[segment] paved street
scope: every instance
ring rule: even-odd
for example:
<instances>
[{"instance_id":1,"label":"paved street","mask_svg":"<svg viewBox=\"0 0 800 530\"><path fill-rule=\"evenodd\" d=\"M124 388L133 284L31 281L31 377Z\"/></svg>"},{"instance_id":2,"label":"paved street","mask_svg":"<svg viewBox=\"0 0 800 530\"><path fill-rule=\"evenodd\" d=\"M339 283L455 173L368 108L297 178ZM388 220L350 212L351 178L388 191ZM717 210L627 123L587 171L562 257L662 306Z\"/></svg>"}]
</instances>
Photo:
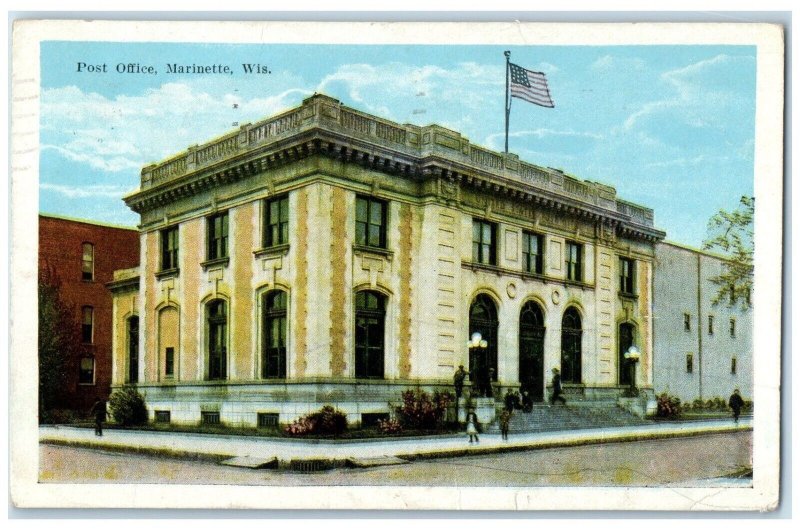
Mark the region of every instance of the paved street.
<instances>
[{"instance_id":1,"label":"paved street","mask_svg":"<svg viewBox=\"0 0 800 530\"><path fill-rule=\"evenodd\" d=\"M681 438L543 449L489 455L414 461L408 464L361 469L337 469L319 473L301 474L278 470L254 470L226 467L211 462L122 454L93 449L58 446L44 443L40 445L40 478L42 482L219 484L256 485L334 485L487 486L606 485L635 486L683 483L693 484L699 480L721 477L751 464L752 431Z\"/></svg>"}]
</instances>

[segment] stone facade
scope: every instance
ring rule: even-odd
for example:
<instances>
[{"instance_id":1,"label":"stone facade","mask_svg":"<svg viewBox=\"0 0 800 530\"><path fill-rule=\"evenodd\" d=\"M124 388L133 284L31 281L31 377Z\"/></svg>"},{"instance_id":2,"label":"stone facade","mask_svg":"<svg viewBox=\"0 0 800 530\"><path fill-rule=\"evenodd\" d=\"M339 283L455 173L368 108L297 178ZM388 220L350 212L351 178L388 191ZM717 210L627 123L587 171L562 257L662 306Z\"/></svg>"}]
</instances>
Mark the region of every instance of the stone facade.
<instances>
[{"instance_id":1,"label":"stone facade","mask_svg":"<svg viewBox=\"0 0 800 530\"><path fill-rule=\"evenodd\" d=\"M617 397L627 385L620 359L619 331L623 325L642 354L636 384L652 394L653 374L652 290L654 246L665 234L654 227L652 210L618 199L613 188L520 161L516 155L498 153L473 145L458 133L435 125L424 127L397 124L346 107L326 96L316 94L295 108L143 169L140 189L125 200L141 217L141 268L119 273L114 384L135 380L146 397L151 415L186 424L202 420L254 426L260 412L286 423L327 403L338 407L357 423L365 413L385 413L405 388L451 389L454 370L462 363L476 374L494 368L495 390L521 386L543 399L552 366L570 370L567 390L578 398ZM135 313L139 318L140 362L134 368L129 361L123 321ZM226 255L214 257L219 235L216 222L225 218ZM482 331L487 347L470 350L467 343L474 331ZM630 265L629 283L624 286L620 276L623 261ZM170 254L169 242L177 230L177 254Z\"/></svg>"},{"instance_id":2,"label":"stone facade","mask_svg":"<svg viewBox=\"0 0 800 530\"><path fill-rule=\"evenodd\" d=\"M752 309L742 309L741 304L732 305L725 302L712 304L719 287L710 281L723 272L724 258L675 244L663 242L656 245L656 273L654 281L654 312L657 316L654 327L655 336L656 366L654 382L655 390L677 396L684 402L691 402L697 399L707 400L717 397L727 399L735 388L739 388L745 399L753 399L753 366L752 362L753 344L753 320Z\"/></svg>"},{"instance_id":3,"label":"stone facade","mask_svg":"<svg viewBox=\"0 0 800 530\"><path fill-rule=\"evenodd\" d=\"M139 238L137 230L40 214L39 219L39 269L48 268L58 277L62 299L74 309L75 326L80 326L83 334L83 325L90 324L82 345L83 354L82 359L70 359L67 369L67 390L63 408L87 412L97 397L108 398L112 375L112 323L117 321L112 317L112 296L105 284L110 281L116 269L137 266L139 258L138 244ZM82 370L80 364L82 360L86 364ZM84 310L88 318L84 323Z\"/></svg>"}]
</instances>

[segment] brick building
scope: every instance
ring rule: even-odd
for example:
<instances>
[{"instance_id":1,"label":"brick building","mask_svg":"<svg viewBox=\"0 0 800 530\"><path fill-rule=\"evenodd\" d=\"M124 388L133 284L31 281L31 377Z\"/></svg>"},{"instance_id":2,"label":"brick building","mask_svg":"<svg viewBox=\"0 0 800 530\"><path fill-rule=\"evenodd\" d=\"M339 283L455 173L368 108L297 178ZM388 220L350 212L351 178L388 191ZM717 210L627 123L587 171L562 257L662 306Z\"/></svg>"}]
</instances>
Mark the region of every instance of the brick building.
<instances>
[{"instance_id":1,"label":"brick building","mask_svg":"<svg viewBox=\"0 0 800 530\"><path fill-rule=\"evenodd\" d=\"M76 324L81 328L82 348L81 358L71 360L68 365L68 387L64 407L79 410L87 409L98 395L108 398L111 378L111 350L112 296L105 283L112 281L113 270L136 266L139 261L139 236L135 229L114 226L48 215L39 215L39 269L49 267L60 281L62 299L73 307Z\"/></svg>"}]
</instances>

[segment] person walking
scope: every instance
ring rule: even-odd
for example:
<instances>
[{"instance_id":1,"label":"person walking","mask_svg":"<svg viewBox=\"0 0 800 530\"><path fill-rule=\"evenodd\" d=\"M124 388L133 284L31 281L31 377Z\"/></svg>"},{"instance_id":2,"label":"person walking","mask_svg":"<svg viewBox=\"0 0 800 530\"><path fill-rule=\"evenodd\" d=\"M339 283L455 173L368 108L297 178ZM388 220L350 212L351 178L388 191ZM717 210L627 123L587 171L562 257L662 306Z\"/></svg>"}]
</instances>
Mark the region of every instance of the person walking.
<instances>
[{"instance_id":1,"label":"person walking","mask_svg":"<svg viewBox=\"0 0 800 530\"><path fill-rule=\"evenodd\" d=\"M94 415L95 421L95 432L96 436L103 436L102 428L102 424L106 419L107 413L106 402L98 397L91 409L90 413Z\"/></svg>"},{"instance_id":2,"label":"person walking","mask_svg":"<svg viewBox=\"0 0 800 530\"><path fill-rule=\"evenodd\" d=\"M738 423L741 410L744 405L744 401L740 394L738 387L730 397L728 404L733 412L734 422Z\"/></svg>"},{"instance_id":3,"label":"person walking","mask_svg":"<svg viewBox=\"0 0 800 530\"><path fill-rule=\"evenodd\" d=\"M511 415L511 411L508 409L502 409L499 420L502 439L504 440L508 440L509 424Z\"/></svg>"},{"instance_id":4,"label":"person walking","mask_svg":"<svg viewBox=\"0 0 800 530\"><path fill-rule=\"evenodd\" d=\"M553 375L552 380L552 384L553 390L550 401L553 406L558 399L562 404L566 405L566 400L563 395L560 372L558 368L554 367L552 370Z\"/></svg>"},{"instance_id":5,"label":"person walking","mask_svg":"<svg viewBox=\"0 0 800 530\"><path fill-rule=\"evenodd\" d=\"M531 413L533 408L533 401L528 391L529 390L524 390L522 394L521 403L522 411L526 413Z\"/></svg>"},{"instance_id":6,"label":"person walking","mask_svg":"<svg viewBox=\"0 0 800 530\"><path fill-rule=\"evenodd\" d=\"M469 436L469 443L473 443L473 438L475 443L479 443L478 431L477 427L478 423L477 415L475 413L473 409L469 409L466 418L467 425L466 432Z\"/></svg>"}]
</instances>

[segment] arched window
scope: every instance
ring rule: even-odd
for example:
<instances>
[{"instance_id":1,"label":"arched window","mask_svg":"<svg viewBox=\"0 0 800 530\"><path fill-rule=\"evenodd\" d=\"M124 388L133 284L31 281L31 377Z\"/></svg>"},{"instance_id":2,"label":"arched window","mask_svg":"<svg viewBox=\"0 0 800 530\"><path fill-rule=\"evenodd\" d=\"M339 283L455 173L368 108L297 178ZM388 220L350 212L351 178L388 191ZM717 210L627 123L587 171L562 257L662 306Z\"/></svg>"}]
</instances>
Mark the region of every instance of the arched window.
<instances>
[{"instance_id":1,"label":"arched window","mask_svg":"<svg viewBox=\"0 0 800 530\"><path fill-rule=\"evenodd\" d=\"M581 323L581 318L578 312L573 306L566 310L562 319L562 346L561 363L562 381L566 383L581 383L581 373L581 338L582 334Z\"/></svg>"},{"instance_id":2,"label":"arched window","mask_svg":"<svg viewBox=\"0 0 800 530\"><path fill-rule=\"evenodd\" d=\"M226 303L222 300L213 300L207 304L208 341L209 379L214 380L224 380L227 376L227 318Z\"/></svg>"},{"instance_id":3,"label":"arched window","mask_svg":"<svg viewBox=\"0 0 800 530\"><path fill-rule=\"evenodd\" d=\"M497 336L498 324L497 309L492 299L487 294L478 294L470 306L469 321L469 338L476 332L481 334L482 339L486 341L487 348L476 347L470 348L470 356L469 369L472 374L471 379L475 381L480 380L480 375L486 373L490 369L494 370L493 380L497 381Z\"/></svg>"},{"instance_id":4,"label":"arched window","mask_svg":"<svg viewBox=\"0 0 800 530\"><path fill-rule=\"evenodd\" d=\"M630 361L624 357L625 354L633 344L634 340L634 328L632 324L628 323L623 323L619 325L618 339L619 351L618 359L619 375L619 385L630 385L631 381L631 372Z\"/></svg>"},{"instance_id":5,"label":"arched window","mask_svg":"<svg viewBox=\"0 0 800 530\"><path fill-rule=\"evenodd\" d=\"M379 293L372 291L361 291L356 293L355 302L356 315L355 322L355 377L360 378L384 378L384 335L385 307L386 297Z\"/></svg>"},{"instance_id":6,"label":"arched window","mask_svg":"<svg viewBox=\"0 0 800 530\"><path fill-rule=\"evenodd\" d=\"M262 296L263 318L262 368L262 378L286 378L286 349L287 327L287 296L284 291L274 290L266 293Z\"/></svg>"},{"instance_id":7,"label":"arched window","mask_svg":"<svg viewBox=\"0 0 800 530\"><path fill-rule=\"evenodd\" d=\"M533 401L542 401L544 397L544 338L545 332L543 312L539 305L531 300L523 305L520 315L519 346L519 379L522 391L528 391Z\"/></svg>"},{"instance_id":8,"label":"arched window","mask_svg":"<svg viewBox=\"0 0 800 530\"><path fill-rule=\"evenodd\" d=\"M134 384L138 382L139 358L139 317L134 315L128 318L127 323L128 347L128 382Z\"/></svg>"}]
</instances>

